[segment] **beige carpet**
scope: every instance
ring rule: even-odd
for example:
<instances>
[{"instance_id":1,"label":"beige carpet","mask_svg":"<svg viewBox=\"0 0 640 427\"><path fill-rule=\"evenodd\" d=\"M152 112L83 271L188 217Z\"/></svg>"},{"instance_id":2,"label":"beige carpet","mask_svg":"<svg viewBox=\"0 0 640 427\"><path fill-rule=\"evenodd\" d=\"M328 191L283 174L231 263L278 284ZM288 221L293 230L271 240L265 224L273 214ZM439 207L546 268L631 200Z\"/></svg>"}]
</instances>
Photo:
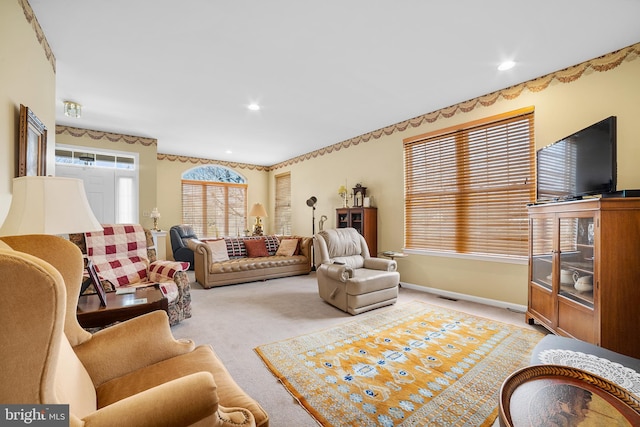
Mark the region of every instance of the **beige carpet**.
<instances>
[{"instance_id":1,"label":"beige carpet","mask_svg":"<svg viewBox=\"0 0 640 427\"><path fill-rule=\"evenodd\" d=\"M258 401L270 415L271 427L295 427L317 426L317 422L295 400L269 371L253 349L261 345L310 333L356 320L358 316L351 316L323 302L318 296L315 274L311 275L234 285L204 290L197 283L192 286L193 317L173 327L175 338L192 338L199 344L211 344L240 386ZM524 314L474 303L441 299L428 293L401 288L398 305L417 300L535 330L542 329L527 325L524 320ZM378 309L387 310L394 307Z\"/></svg>"}]
</instances>

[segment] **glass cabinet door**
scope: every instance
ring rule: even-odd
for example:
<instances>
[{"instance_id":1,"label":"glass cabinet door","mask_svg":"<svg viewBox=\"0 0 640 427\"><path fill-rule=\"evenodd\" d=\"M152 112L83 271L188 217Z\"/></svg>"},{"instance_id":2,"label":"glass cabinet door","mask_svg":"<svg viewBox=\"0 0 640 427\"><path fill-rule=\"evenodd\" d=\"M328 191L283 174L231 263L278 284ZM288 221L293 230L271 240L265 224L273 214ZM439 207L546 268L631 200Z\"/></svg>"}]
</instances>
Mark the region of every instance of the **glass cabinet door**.
<instances>
[{"instance_id":1,"label":"glass cabinet door","mask_svg":"<svg viewBox=\"0 0 640 427\"><path fill-rule=\"evenodd\" d=\"M594 257L594 241L595 237L594 218L590 217L560 217L560 263L559 267L560 281L559 294L572 300L593 308Z\"/></svg>"},{"instance_id":2,"label":"glass cabinet door","mask_svg":"<svg viewBox=\"0 0 640 427\"><path fill-rule=\"evenodd\" d=\"M531 281L551 291L552 287L553 238L554 226L554 219L550 217L544 217L540 218L534 217L531 220L531 240L532 248Z\"/></svg>"}]
</instances>

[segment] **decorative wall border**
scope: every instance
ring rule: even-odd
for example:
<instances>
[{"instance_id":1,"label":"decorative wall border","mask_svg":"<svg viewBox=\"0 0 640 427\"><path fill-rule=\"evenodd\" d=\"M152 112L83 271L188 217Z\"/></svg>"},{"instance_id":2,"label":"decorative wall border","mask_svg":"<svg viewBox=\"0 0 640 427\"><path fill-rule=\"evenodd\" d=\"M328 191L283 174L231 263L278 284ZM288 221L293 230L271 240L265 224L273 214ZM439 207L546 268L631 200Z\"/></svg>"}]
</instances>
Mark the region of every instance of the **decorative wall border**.
<instances>
[{"instance_id":1,"label":"decorative wall border","mask_svg":"<svg viewBox=\"0 0 640 427\"><path fill-rule=\"evenodd\" d=\"M56 69L56 60L51 48L39 23L37 19L33 10L27 0L18 0L19 4L22 6L23 12L27 21L31 24L34 31L37 39L44 51L45 55L47 59L50 63L52 67L55 75Z\"/></svg>"},{"instance_id":2,"label":"decorative wall border","mask_svg":"<svg viewBox=\"0 0 640 427\"><path fill-rule=\"evenodd\" d=\"M94 140L107 140L111 142L124 142L128 144L140 144L146 147L152 145L157 146L157 139L145 137L127 135L115 133L71 127L68 126L56 125L56 135L68 134L74 137L82 137L87 136Z\"/></svg>"},{"instance_id":3,"label":"decorative wall border","mask_svg":"<svg viewBox=\"0 0 640 427\"><path fill-rule=\"evenodd\" d=\"M178 161L182 163L186 163L208 165L219 165L234 169L236 168L254 170L267 172L271 170L271 167L250 164L233 162L208 159L185 156L167 154L157 153L157 159L159 160Z\"/></svg>"},{"instance_id":4,"label":"decorative wall border","mask_svg":"<svg viewBox=\"0 0 640 427\"><path fill-rule=\"evenodd\" d=\"M414 128L426 123L432 123L441 118L450 118L456 114L469 112L479 107L484 107L492 105L501 99L512 100L520 96L525 89L531 92L539 92L549 87L552 82L569 83L578 79L589 71L605 72L614 69L625 61L629 62L640 58L640 43L635 44L568 68L513 86L500 90L410 119L316 150L271 166L268 170L274 170L308 160L346 148L368 142L372 139L378 139L382 136L404 131L410 127Z\"/></svg>"}]
</instances>

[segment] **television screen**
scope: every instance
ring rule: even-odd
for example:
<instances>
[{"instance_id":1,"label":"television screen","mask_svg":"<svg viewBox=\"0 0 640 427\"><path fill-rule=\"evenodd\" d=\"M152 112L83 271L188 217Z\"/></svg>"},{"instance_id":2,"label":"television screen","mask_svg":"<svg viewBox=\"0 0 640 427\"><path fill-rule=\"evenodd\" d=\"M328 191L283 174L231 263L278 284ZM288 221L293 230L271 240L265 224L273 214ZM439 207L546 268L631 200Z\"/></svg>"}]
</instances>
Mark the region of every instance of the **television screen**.
<instances>
[{"instance_id":1,"label":"television screen","mask_svg":"<svg viewBox=\"0 0 640 427\"><path fill-rule=\"evenodd\" d=\"M607 193L616 190L616 117L612 116L543 148L539 149L536 154L537 190L537 202L572 200L583 196Z\"/></svg>"}]
</instances>

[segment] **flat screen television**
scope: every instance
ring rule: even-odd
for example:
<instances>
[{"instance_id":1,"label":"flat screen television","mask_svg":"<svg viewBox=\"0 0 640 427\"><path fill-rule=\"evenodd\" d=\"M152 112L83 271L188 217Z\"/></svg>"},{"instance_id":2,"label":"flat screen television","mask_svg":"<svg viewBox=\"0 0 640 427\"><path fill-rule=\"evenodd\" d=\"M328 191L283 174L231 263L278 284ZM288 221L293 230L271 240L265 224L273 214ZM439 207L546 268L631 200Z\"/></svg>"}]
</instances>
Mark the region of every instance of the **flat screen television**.
<instances>
[{"instance_id":1,"label":"flat screen television","mask_svg":"<svg viewBox=\"0 0 640 427\"><path fill-rule=\"evenodd\" d=\"M536 166L537 180L536 197L538 203L579 199L585 196L602 194L616 191L616 117L612 116L536 151Z\"/></svg>"}]
</instances>

